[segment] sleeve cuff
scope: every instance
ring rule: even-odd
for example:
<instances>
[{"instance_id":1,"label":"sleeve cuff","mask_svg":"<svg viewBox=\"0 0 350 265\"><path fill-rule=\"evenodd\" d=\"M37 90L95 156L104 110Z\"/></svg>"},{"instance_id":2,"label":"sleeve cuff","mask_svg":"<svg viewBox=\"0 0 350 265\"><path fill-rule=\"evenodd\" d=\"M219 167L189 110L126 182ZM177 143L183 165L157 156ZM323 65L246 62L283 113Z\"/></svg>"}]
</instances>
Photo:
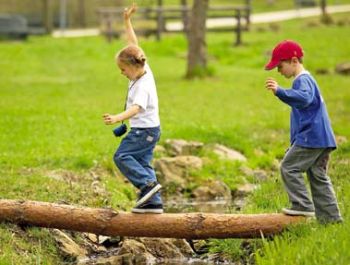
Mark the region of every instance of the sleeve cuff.
<instances>
[{"instance_id":1,"label":"sleeve cuff","mask_svg":"<svg viewBox=\"0 0 350 265\"><path fill-rule=\"evenodd\" d=\"M282 88L278 87L276 91L275 96L280 97L284 95L284 92Z\"/></svg>"},{"instance_id":2,"label":"sleeve cuff","mask_svg":"<svg viewBox=\"0 0 350 265\"><path fill-rule=\"evenodd\" d=\"M142 104L135 102L131 105L136 105L140 107L140 112L144 112L146 110L146 106L143 106Z\"/></svg>"}]
</instances>

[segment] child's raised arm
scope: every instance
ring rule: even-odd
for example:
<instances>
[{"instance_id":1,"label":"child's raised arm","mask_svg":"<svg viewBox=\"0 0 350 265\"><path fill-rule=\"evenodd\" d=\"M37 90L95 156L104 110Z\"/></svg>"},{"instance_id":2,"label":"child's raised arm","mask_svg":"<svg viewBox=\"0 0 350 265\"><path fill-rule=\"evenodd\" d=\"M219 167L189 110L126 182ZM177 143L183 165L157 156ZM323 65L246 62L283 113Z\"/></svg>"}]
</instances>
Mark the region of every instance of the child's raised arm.
<instances>
[{"instance_id":1,"label":"child's raised arm","mask_svg":"<svg viewBox=\"0 0 350 265\"><path fill-rule=\"evenodd\" d=\"M129 8L125 8L124 13L124 21L127 38L128 45L134 45L138 46L138 42L137 37L133 28L131 21L131 17L134 12L136 12L136 6L134 2Z\"/></svg>"}]
</instances>

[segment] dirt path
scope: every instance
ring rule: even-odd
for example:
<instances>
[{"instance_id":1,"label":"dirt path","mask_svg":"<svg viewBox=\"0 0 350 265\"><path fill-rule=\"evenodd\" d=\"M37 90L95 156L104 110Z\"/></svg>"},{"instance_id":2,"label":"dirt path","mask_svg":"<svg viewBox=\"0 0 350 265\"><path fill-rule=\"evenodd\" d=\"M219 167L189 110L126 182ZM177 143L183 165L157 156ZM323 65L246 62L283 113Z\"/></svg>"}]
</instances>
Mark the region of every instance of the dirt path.
<instances>
[{"instance_id":1,"label":"dirt path","mask_svg":"<svg viewBox=\"0 0 350 265\"><path fill-rule=\"evenodd\" d=\"M253 14L251 16L251 24L268 23L275 22L294 19L299 18L303 18L315 16L319 16L321 14L321 10L318 6L314 8L309 8L288 10ZM57 30L52 33L53 37L75 37L90 36L94 36L99 34L99 29L79 29L77 30L65 30L63 33L61 30ZM216 19L207 19L207 27L209 28L220 27L229 25L233 25L237 22L234 18L220 18ZM327 12L331 14L332 13L350 12L350 5L339 5L335 6L327 6ZM183 27L181 22L174 22L166 24L166 28L169 30L182 30Z\"/></svg>"},{"instance_id":2,"label":"dirt path","mask_svg":"<svg viewBox=\"0 0 350 265\"><path fill-rule=\"evenodd\" d=\"M309 8L288 10L272 12L252 14L251 17L251 24L268 23L275 22L294 19L299 18L303 18L321 15L321 10L318 6L314 8ZM207 28L223 27L221 26L236 25L236 19L232 18L219 18L217 19L207 19ZM330 13L350 12L350 5L340 5L338 6L331 6L327 7L327 12ZM166 27L170 30L178 30L182 29L182 23L177 22L175 23L169 23Z\"/></svg>"}]
</instances>

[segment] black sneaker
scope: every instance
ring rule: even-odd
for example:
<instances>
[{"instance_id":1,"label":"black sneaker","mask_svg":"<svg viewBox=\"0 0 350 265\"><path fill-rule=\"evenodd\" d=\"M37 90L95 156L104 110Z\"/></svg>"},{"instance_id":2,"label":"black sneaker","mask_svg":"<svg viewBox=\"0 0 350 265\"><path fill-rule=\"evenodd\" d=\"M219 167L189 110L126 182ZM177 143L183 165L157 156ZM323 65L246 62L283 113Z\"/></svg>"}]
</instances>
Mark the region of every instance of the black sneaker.
<instances>
[{"instance_id":1,"label":"black sneaker","mask_svg":"<svg viewBox=\"0 0 350 265\"><path fill-rule=\"evenodd\" d=\"M132 213L145 213L162 214L163 212L163 206L160 204L146 204L144 205L140 205L142 206L135 207L132 209Z\"/></svg>"},{"instance_id":2,"label":"black sneaker","mask_svg":"<svg viewBox=\"0 0 350 265\"><path fill-rule=\"evenodd\" d=\"M285 215L300 216L313 217L315 216L315 212L310 210L306 210L290 208L283 208L282 211L282 213L287 214Z\"/></svg>"},{"instance_id":3,"label":"black sneaker","mask_svg":"<svg viewBox=\"0 0 350 265\"><path fill-rule=\"evenodd\" d=\"M146 202L155 194L160 190L162 186L157 182L151 182L153 183L149 183L146 187L141 190L140 195L136 203L135 207L138 207Z\"/></svg>"}]
</instances>

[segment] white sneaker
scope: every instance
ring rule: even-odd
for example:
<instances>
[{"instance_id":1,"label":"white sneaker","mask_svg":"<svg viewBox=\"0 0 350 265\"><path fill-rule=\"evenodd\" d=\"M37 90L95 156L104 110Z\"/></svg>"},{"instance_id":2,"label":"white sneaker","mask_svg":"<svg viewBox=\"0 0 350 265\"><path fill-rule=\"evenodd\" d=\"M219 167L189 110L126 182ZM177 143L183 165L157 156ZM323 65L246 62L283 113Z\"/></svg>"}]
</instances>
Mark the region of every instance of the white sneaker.
<instances>
[{"instance_id":1,"label":"white sneaker","mask_svg":"<svg viewBox=\"0 0 350 265\"><path fill-rule=\"evenodd\" d=\"M313 217L315 216L315 212L313 211L298 210L294 209L284 208L282 209L282 213L287 214L285 215L300 216Z\"/></svg>"},{"instance_id":2,"label":"white sneaker","mask_svg":"<svg viewBox=\"0 0 350 265\"><path fill-rule=\"evenodd\" d=\"M144 205L136 207L135 206L132 210L132 213L145 213L162 214L163 212L163 206L160 204L155 205L151 204L147 204L149 205Z\"/></svg>"},{"instance_id":3,"label":"white sneaker","mask_svg":"<svg viewBox=\"0 0 350 265\"><path fill-rule=\"evenodd\" d=\"M146 202L162 188L162 187L159 183L155 182L151 183L150 183L142 190L141 190L139 198L136 203L135 207L139 207L140 206Z\"/></svg>"}]
</instances>

